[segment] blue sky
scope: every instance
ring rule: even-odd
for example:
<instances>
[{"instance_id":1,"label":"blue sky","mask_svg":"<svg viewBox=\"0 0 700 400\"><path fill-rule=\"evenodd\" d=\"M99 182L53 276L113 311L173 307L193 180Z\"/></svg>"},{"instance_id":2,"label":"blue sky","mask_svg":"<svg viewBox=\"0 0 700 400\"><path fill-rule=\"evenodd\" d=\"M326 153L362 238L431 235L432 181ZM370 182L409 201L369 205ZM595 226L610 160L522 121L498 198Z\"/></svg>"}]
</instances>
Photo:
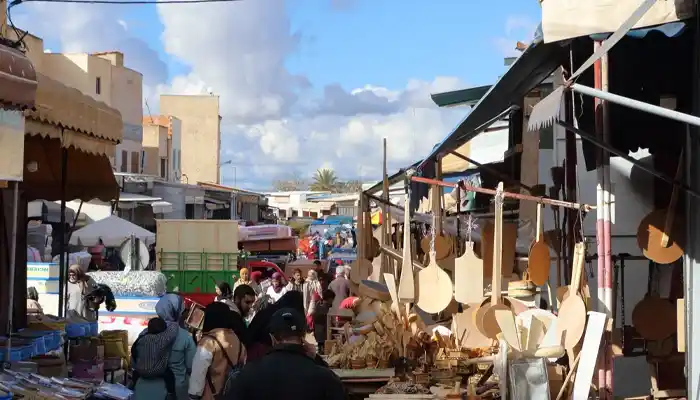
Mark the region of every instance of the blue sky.
<instances>
[{"instance_id":1,"label":"blue sky","mask_svg":"<svg viewBox=\"0 0 700 400\"><path fill-rule=\"evenodd\" d=\"M504 42L529 39L532 34L530 26L539 20L540 7L536 1L501 0L497 2L454 0L346 0L347 7L335 8L329 1L315 0L291 0L288 6L293 30L299 32L302 38L300 49L286 61L290 71L306 74L316 87L337 82L347 89L361 87L368 83L394 88L404 86L409 79L431 80L436 76L457 76L474 85L489 84L503 72ZM160 22L155 6L127 7L123 17L131 34L145 41L168 63L170 77L190 71L189 67L165 52L160 41L163 26Z\"/></svg>"},{"instance_id":2,"label":"blue sky","mask_svg":"<svg viewBox=\"0 0 700 400\"><path fill-rule=\"evenodd\" d=\"M468 111L464 109L437 109L430 99L431 93L493 83L505 70L503 57L515 55L516 41L530 42L539 19L540 9L537 0L464 1L460 0L245 0L233 3L130 6L48 3L26 3L12 11L17 25L43 38L47 50L68 52L123 51L126 65L144 74L143 98L156 113L160 94L205 94L210 89L220 97L222 121L221 159L237 160L238 184L252 189L267 187L276 179L283 179L291 173L309 177L319 168L333 168L341 179L377 179L381 171L381 140L389 140L389 170L406 166L422 156L449 133ZM503 153L496 143L484 143L481 152Z\"/></svg>"}]
</instances>

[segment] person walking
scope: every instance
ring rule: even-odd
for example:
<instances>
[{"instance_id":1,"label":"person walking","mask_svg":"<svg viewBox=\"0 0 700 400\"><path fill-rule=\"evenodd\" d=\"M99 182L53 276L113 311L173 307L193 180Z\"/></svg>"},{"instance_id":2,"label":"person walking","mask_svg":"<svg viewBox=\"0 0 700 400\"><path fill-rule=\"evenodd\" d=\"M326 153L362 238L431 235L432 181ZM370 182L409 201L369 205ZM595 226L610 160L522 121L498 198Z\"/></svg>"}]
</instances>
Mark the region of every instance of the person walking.
<instances>
[{"instance_id":1,"label":"person walking","mask_svg":"<svg viewBox=\"0 0 700 400\"><path fill-rule=\"evenodd\" d=\"M254 280L252 274L250 273L248 268L242 268L239 272L240 276L234 284L233 289L234 290L241 285L247 285L253 288L257 292L259 292L258 282Z\"/></svg>"},{"instance_id":2,"label":"person walking","mask_svg":"<svg viewBox=\"0 0 700 400\"><path fill-rule=\"evenodd\" d=\"M189 388L189 395L190 399L214 400L224 388L231 369L240 368L246 361L246 351L242 342L234 332L233 327L233 311L223 303L215 302L205 307L202 337L199 341L193 362Z\"/></svg>"},{"instance_id":3,"label":"person walking","mask_svg":"<svg viewBox=\"0 0 700 400\"><path fill-rule=\"evenodd\" d=\"M322 291L321 287L321 283L319 282L318 275L317 271L313 270L309 270L307 274L307 278L304 283L302 293L303 291L304 310L308 316L308 310L313 298L314 294L321 295Z\"/></svg>"},{"instance_id":4,"label":"person walking","mask_svg":"<svg viewBox=\"0 0 700 400\"><path fill-rule=\"evenodd\" d=\"M97 322L97 312L90 307L90 303L86 298L87 295L97 288L97 284L83 269L80 265L74 264L69 267L68 272L68 281L66 291L66 316L68 319L73 318L81 318L89 322Z\"/></svg>"},{"instance_id":5,"label":"person walking","mask_svg":"<svg viewBox=\"0 0 700 400\"><path fill-rule=\"evenodd\" d=\"M283 308L273 313L269 326L274 348L260 359L245 366L233 382L228 399L233 400L270 400L274 399L295 400L345 400L349 398L341 381L327 365L316 356L314 347L305 344L304 337L306 333L304 315L294 308ZM274 377L275 384L260 384L260 377Z\"/></svg>"},{"instance_id":6,"label":"person walking","mask_svg":"<svg viewBox=\"0 0 700 400\"><path fill-rule=\"evenodd\" d=\"M288 292L288 290L283 284L283 277L279 272L275 272L272 276L271 281L271 285L268 289L266 293L272 300L274 302L278 301L282 296Z\"/></svg>"},{"instance_id":7,"label":"person walking","mask_svg":"<svg viewBox=\"0 0 700 400\"><path fill-rule=\"evenodd\" d=\"M339 266L337 270L337 275L335 279L329 284L329 289L335 293L335 297L333 305L333 308L338 308L341 302L350 296L349 268L345 266Z\"/></svg>"},{"instance_id":8,"label":"person walking","mask_svg":"<svg viewBox=\"0 0 700 400\"><path fill-rule=\"evenodd\" d=\"M291 279L286 288L288 291L292 291L292 290L296 291L303 292L303 288L305 281L303 278L301 269L298 269L298 268L294 270L292 279Z\"/></svg>"},{"instance_id":9,"label":"person walking","mask_svg":"<svg viewBox=\"0 0 700 400\"><path fill-rule=\"evenodd\" d=\"M165 294L158 302L155 307L156 314L167 324L177 324L177 333L175 339L170 347L169 355L167 360L168 368L174 379L175 395L176 400L188 400L188 393L189 373L192 369L192 364L195 354L196 346L190 333L182 327L182 316L184 312L183 298L175 294ZM166 399L168 392L164 379L139 379L134 385L134 400L145 400ZM132 365L136 364L139 360L132 360Z\"/></svg>"},{"instance_id":10,"label":"person walking","mask_svg":"<svg viewBox=\"0 0 700 400\"><path fill-rule=\"evenodd\" d=\"M236 307L233 300L233 292L230 285L226 282L223 281L216 284L216 295L215 301L223 303L227 305L232 311L236 311Z\"/></svg>"},{"instance_id":11,"label":"person walking","mask_svg":"<svg viewBox=\"0 0 700 400\"><path fill-rule=\"evenodd\" d=\"M320 298L318 294L314 294L314 300L311 304L308 315L307 320L310 324L313 334L318 346L318 354L324 354L324 345L327 337L328 313L332 307L333 301L335 297L335 293L330 290L325 290Z\"/></svg>"}]
</instances>

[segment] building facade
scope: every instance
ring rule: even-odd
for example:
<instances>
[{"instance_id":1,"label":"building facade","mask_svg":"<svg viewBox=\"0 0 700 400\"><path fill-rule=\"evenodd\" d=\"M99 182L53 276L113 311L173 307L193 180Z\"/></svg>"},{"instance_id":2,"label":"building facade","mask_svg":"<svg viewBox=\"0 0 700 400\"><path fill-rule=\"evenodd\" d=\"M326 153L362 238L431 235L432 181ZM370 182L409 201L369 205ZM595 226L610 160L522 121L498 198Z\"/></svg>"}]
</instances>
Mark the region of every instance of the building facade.
<instances>
[{"instance_id":1,"label":"building facade","mask_svg":"<svg viewBox=\"0 0 700 400\"><path fill-rule=\"evenodd\" d=\"M195 184L199 182L219 183L220 159L220 140L221 134L220 130L219 97L211 95L192 96L188 95L162 95L160 99L160 110L162 114L172 116L181 121L181 131L180 144L182 149L180 162L181 182Z\"/></svg>"},{"instance_id":2,"label":"building facade","mask_svg":"<svg viewBox=\"0 0 700 400\"><path fill-rule=\"evenodd\" d=\"M96 53L44 53L39 72L51 78L62 82L69 86L79 90L83 93L116 109L121 113L123 122L123 141L117 146L115 156L111 159L114 170L118 172L141 173L143 168L142 100L143 96L142 85L142 74L124 66L124 57L123 53L116 51Z\"/></svg>"},{"instance_id":3,"label":"building facade","mask_svg":"<svg viewBox=\"0 0 700 400\"><path fill-rule=\"evenodd\" d=\"M145 156L143 173L149 175L157 176L166 181L173 182L179 182L182 176L180 162L182 154L181 145L181 131L182 125L180 119L170 116L143 116L143 147Z\"/></svg>"}]
</instances>

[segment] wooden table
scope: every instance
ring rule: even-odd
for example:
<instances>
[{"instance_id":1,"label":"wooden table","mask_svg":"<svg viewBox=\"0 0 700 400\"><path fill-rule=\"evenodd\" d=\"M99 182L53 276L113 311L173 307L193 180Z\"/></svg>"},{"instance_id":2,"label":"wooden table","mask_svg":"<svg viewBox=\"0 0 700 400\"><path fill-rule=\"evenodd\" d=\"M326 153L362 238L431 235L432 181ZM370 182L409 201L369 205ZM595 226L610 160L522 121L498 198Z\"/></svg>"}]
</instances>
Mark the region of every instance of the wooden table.
<instances>
[{"instance_id":1,"label":"wooden table","mask_svg":"<svg viewBox=\"0 0 700 400\"><path fill-rule=\"evenodd\" d=\"M369 395L374 393L380 388L390 381L389 380L395 376L395 372L393 368L387 369L374 369L366 368L357 370L349 369L333 369L333 371L342 381L352 399L364 399Z\"/></svg>"}]
</instances>

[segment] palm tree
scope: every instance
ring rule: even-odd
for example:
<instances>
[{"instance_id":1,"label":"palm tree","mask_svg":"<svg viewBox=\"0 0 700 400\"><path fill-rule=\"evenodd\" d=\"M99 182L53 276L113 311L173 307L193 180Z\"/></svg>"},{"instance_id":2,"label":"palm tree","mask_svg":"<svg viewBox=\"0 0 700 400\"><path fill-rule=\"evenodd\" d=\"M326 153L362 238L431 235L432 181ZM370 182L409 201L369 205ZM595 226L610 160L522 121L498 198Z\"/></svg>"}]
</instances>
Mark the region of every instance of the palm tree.
<instances>
[{"instance_id":1,"label":"palm tree","mask_svg":"<svg viewBox=\"0 0 700 400\"><path fill-rule=\"evenodd\" d=\"M338 179L335 173L332 169L323 168L316 171L313 177L313 182L310 186L310 189L314 191L327 191L336 192L338 184Z\"/></svg>"}]
</instances>

